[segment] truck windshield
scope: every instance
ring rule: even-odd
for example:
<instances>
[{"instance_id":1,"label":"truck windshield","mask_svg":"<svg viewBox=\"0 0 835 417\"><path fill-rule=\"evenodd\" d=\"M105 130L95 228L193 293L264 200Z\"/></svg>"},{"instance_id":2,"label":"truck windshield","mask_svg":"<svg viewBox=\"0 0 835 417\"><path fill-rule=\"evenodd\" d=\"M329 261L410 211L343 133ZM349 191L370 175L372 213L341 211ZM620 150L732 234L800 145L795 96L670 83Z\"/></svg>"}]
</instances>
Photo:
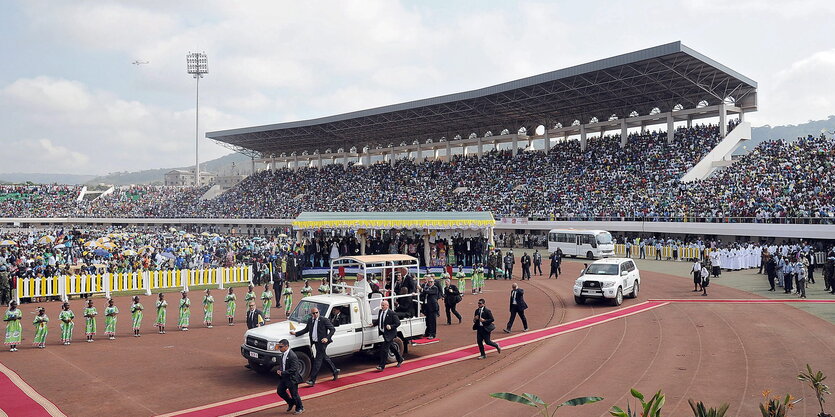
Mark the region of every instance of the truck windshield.
<instances>
[{"instance_id":1,"label":"truck windshield","mask_svg":"<svg viewBox=\"0 0 835 417\"><path fill-rule=\"evenodd\" d=\"M313 308L318 308L320 313L320 317L326 317L328 306L327 304L301 300L292 313L289 318L290 320L298 322L305 323L311 315L310 312Z\"/></svg>"},{"instance_id":2,"label":"truck windshield","mask_svg":"<svg viewBox=\"0 0 835 417\"><path fill-rule=\"evenodd\" d=\"M618 264L591 264L584 273L587 275L618 275Z\"/></svg>"}]
</instances>

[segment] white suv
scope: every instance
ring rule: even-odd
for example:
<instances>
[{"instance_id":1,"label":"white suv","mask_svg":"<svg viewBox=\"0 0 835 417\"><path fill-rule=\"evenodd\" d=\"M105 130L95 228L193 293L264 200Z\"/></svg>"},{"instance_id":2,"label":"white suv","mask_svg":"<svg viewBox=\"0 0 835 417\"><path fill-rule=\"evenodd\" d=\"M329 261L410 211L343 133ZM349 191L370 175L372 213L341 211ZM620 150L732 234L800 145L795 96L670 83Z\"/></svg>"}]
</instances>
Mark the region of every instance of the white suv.
<instances>
[{"instance_id":1,"label":"white suv","mask_svg":"<svg viewBox=\"0 0 835 417\"><path fill-rule=\"evenodd\" d=\"M584 304L587 298L601 298L610 299L613 305L620 306L626 293L631 298L637 298L640 284L640 273L632 259L624 258L611 258L598 260L589 265L575 282L573 289L575 303Z\"/></svg>"}]
</instances>

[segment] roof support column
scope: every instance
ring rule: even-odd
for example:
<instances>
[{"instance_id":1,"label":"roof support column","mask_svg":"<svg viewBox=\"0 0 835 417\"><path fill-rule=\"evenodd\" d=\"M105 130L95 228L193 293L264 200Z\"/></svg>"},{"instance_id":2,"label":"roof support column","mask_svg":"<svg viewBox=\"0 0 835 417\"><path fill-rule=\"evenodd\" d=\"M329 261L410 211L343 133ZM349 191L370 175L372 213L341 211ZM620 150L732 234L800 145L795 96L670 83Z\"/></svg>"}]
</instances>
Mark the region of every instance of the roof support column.
<instances>
[{"instance_id":1,"label":"roof support column","mask_svg":"<svg viewBox=\"0 0 835 417\"><path fill-rule=\"evenodd\" d=\"M647 134L646 133L646 125L644 121L641 121L640 125L640 129L641 135Z\"/></svg>"},{"instance_id":2,"label":"roof support column","mask_svg":"<svg viewBox=\"0 0 835 417\"><path fill-rule=\"evenodd\" d=\"M544 137L543 148L544 152L547 153L552 149L552 146L548 135L548 131L547 126L544 133Z\"/></svg>"},{"instance_id":3,"label":"roof support column","mask_svg":"<svg viewBox=\"0 0 835 417\"><path fill-rule=\"evenodd\" d=\"M321 170L323 167L323 160L321 154L317 154L318 160L318 168Z\"/></svg>"},{"instance_id":4,"label":"roof support column","mask_svg":"<svg viewBox=\"0 0 835 417\"><path fill-rule=\"evenodd\" d=\"M467 155L467 148L466 144L462 144L462 157Z\"/></svg>"},{"instance_id":5,"label":"roof support column","mask_svg":"<svg viewBox=\"0 0 835 417\"><path fill-rule=\"evenodd\" d=\"M296 155L294 155L293 158L294 168L292 169L297 170L299 169L299 167L298 156Z\"/></svg>"},{"instance_id":6,"label":"roof support column","mask_svg":"<svg viewBox=\"0 0 835 417\"><path fill-rule=\"evenodd\" d=\"M675 134L674 117L673 119L672 113L668 113L667 118L667 140L668 144L672 144L674 140Z\"/></svg>"},{"instance_id":7,"label":"roof support column","mask_svg":"<svg viewBox=\"0 0 835 417\"><path fill-rule=\"evenodd\" d=\"M422 160L422 152L420 143L418 140L416 147L416 155L415 162L418 163Z\"/></svg>"},{"instance_id":8,"label":"roof support column","mask_svg":"<svg viewBox=\"0 0 835 417\"><path fill-rule=\"evenodd\" d=\"M479 159L481 159L483 154L483 148L482 139L483 138L479 137L477 139L477 155Z\"/></svg>"},{"instance_id":9,"label":"roof support column","mask_svg":"<svg viewBox=\"0 0 835 417\"><path fill-rule=\"evenodd\" d=\"M393 168L395 165L396 154L394 150L392 148L390 155L389 154L390 160L390 166Z\"/></svg>"},{"instance_id":10,"label":"roof support column","mask_svg":"<svg viewBox=\"0 0 835 417\"><path fill-rule=\"evenodd\" d=\"M518 142L518 134L516 135L514 135L512 139L512 156L514 156L514 158L517 154Z\"/></svg>"},{"instance_id":11,"label":"roof support column","mask_svg":"<svg viewBox=\"0 0 835 417\"><path fill-rule=\"evenodd\" d=\"M620 140L620 148L625 148L628 142L628 131L627 124L625 119L621 119L620 123L621 127Z\"/></svg>"},{"instance_id":12,"label":"roof support column","mask_svg":"<svg viewBox=\"0 0 835 417\"><path fill-rule=\"evenodd\" d=\"M343 152L342 155L343 169L347 169L348 161L348 154L347 152Z\"/></svg>"},{"instance_id":13,"label":"roof support column","mask_svg":"<svg viewBox=\"0 0 835 417\"><path fill-rule=\"evenodd\" d=\"M446 156L447 162L451 162L451 146L450 142L447 141L446 144Z\"/></svg>"},{"instance_id":14,"label":"roof support column","mask_svg":"<svg viewBox=\"0 0 835 417\"><path fill-rule=\"evenodd\" d=\"M727 134L727 112L726 107L724 103L719 105L719 121L720 137L724 139Z\"/></svg>"},{"instance_id":15,"label":"roof support column","mask_svg":"<svg viewBox=\"0 0 835 417\"><path fill-rule=\"evenodd\" d=\"M692 115L688 115L687 118L687 128L691 128L692 126Z\"/></svg>"},{"instance_id":16,"label":"roof support column","mask_svg":"<svg viewBox=\"0 0 835 417\"><path fill-rule=\"evenodd\" d=\"M256 169L254 157L252 158L251 159L251 165L252 173L254 174L256 173Z\"/></svg>"},{"instance_id":17,"label":"roof support column","mask_svg":"<svg viewBox=\"0 0 835 417\"><path fill-rule=\"evenodd\" d=\"M585 125L581 124L580 127L580 137L581 151L585 151L587 146L587 136L586 129Z\"/></svg>"},{"instance_id":18,"label":"roof support column","mask_svg":"<svg viewBox=\"0 0 835 417\"><path fill-rule=\"evenodd\" d=\"M270 164L269 166L270 172L274 172L275 170L276 161L274 157L273 156L270 160Z\"/></svg>"},{"instance_id":19,"label":"roof support column","mask_svg":"<svg viewBox=\"0 0 835 417\"><path fill-rule=\"evenodd\" d=\"M744 122L744 117L745 111L742 109L741 108L738 116L739 118L739 123Z\"/></svg>"}]
</instances>

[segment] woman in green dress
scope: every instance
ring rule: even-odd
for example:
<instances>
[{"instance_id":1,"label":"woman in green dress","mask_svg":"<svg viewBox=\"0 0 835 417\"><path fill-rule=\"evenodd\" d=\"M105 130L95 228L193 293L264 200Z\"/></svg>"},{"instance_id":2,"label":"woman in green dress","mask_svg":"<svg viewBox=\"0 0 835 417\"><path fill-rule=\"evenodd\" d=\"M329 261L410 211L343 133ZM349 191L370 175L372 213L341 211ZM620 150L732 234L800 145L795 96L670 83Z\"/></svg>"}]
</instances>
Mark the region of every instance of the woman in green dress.
<instances>
[{"instance_id":1,"label":"woman in green dress","mask_svg":"<svg viewBox=\"0 0 835 417\"><path fill-rule=\"evenodd\" d=\"M35 327L35 335L33 343L36 347L41 348L45 348L45 343L46 337L48 333L48 328L47 324L49 320L45 313L45 309L42 307L38 307L38 315L34 318L33 323Z\"/></svg>"},{"instance_id":2,"label":"woman in green dress","mask_svg":"<svg viewBox=\"0 0 835 417\"><path fill-rule=\"evenodd\" d=\"M274 295L270 288L271 288L270 284L265 284L264 290L261 296L263 303L263 307L262 314L265 321L270 321L270 313L273 302Z\"/></svg>"},{"instance_id":3,"label":"woman in green dress","mask_svg":"<svg viewBox=\"0 0 835 417\"><path fill-rule=\"evenodd\" d=\"M213 314L213 306L214 300L211 294L209 289L206 289L202 302L204 313L204 323L207 328L212 328Z\"/></svg>"},{"instance_id":4,"label":"woman in green dress","mask_svg":"<svg viewBox=\"0 0 835 417\"><path fill-rule=\"evenodd\" d=\"M285 306L285 315L288 317L292 309L293 297L293 291L291 287L289 282L287 282L284 289L282 293L284 306Z\"/></svg>"},{"instance_id":5,"label":"woman in green dress","mask_svg":"<svg viewBox=\"0 0 835 417\"><path fill-rule=\"evenodd\" d=\"M313 291L312 287L310 287L308 281L304 279L304 285L301 289L300 291L302 295L302 298L305 298L311 295Z\"/></svg>"},{"instance_id":6,"label":"woman in green dress","mask_svg":"<svg viewBox=\"0 0 835 417\"><path fill-rule=\"evenodd\" d=\"M93 338L96 333L97 329L96 321L97 311L93 304L93 300L89 298L87 306L84 310L83 315L85 318L85 334L87 338L87 342L93 342Z\"/></svg>"},{"instance_id":7,"label":"woman in green dress","mask_svg":"<svg viewBox=\"0 0 835 417\"><path fill-rule=\"evenodd\" d=\"M190 322L190 301L187 296L187 292L182 290L181 294L182 296L179 302L179 313L178 328L182 331L188 331L188 327Z\"/></svg>"},{"instance_id":8,"label":"woman in green dress","mask_svg":"<svg viewBox=\"0 0 835 417\"><path fill-rule=\"evenodd\" d=\"M466 282L466 276L464 272L463 271L463 266L459 265L458 271L456 272L457 286L459 291L462 296L465 292Z\"/></svg>"},{"instance_id":9,"label":"woman in green dress","mask_svg":"<svg viewBox=\"0 0 835 417\"><path fill-rule=\"evenodd\" d=\"M329 294L331 290L327 279L323 278L319 287L318 290L320 294Z\"/></svg>"},{"instance_id":10,"label":"woman in green dress","mask_svg":"<svg viewBox=\"0 0 835 417\"><path fill-rule=\"evenodd\" d=\"M256 297L254 291L254 287L251 283L248 287L248 291L245 295L244 300L245 301L244 305L247 306L249 305L249 302L254 301Z\"/></svg>"},{"instance_id":11,"label":"woman in green dress","mask_svg":"<svg viewBox=\"0 0 835 417\"><path fill-rule=\"evenodd\" d=\"M139 296L134 296L133 300L133 304L131 305L132 323L132 328L134 333L134 337L140 337L140 329L143 316L143 312L144 308L139 300Z\"/></svg>"},{"instance_id":12,"label":"woman in green dress","mask_svg":"<svg viewBox=\"0 0 835 417\"><path fill-rule=\"evenodd\" d=\"M16 301L11 301L8 309L4 316L4 322L6 322L6 330L4 344L10 346L10 351L13 352L17 351L17 346L21 341L22 327L20 321L22 317L22 311L19 309Z\"/></svg>"},{"instance_id":13,"label":"woman in green dress","mask_svg":"<svg viewBox=\"0 0 835 417\"><path fill-rule=\"evenodd\" d=\"M64 302L62 306L62 310L59 315L61 334L61 340L64 345L69 345L71 341L74 327L73 319L75 318L74 313L70 309L70 305L68 302Z\"/></svg>"},{"instance_id":14,"label":"woman in green dress","mask_svg":"<svg viewBox=\"0 0 835 417\"><path fill-rule=\"evenodd\" d=\"M155 326L158 327L158 334L165 334L166 316L166 311L168 303L164 298L164 294L159 292L158 299L155 304L157 312Z\"/></svg>"},{"instance_id":15,"label":"woman in green dress","mask_svg":"<svg viewBox=\"0 0 835 417\"><path fill-rule=\"evenodd\" d=\"M233 288L230 287L226 296L224 301L227 303L226 317L227 317L229 326L234 326L234 318L236 307L236 296L233 292Z\"/></svg>"},{"instance_id":16,"label":"woman in green dress","mask_svg":"<svg viewBox=\"0 0 835 417\"><path fill-rule=\"evenodd\" d=\"M105 310L105 333L109 338L109 340L115 340L117 317L119 312L118 307L115 306L112 298L108 300L108 304Z\"/></svg>"}]
</instances>

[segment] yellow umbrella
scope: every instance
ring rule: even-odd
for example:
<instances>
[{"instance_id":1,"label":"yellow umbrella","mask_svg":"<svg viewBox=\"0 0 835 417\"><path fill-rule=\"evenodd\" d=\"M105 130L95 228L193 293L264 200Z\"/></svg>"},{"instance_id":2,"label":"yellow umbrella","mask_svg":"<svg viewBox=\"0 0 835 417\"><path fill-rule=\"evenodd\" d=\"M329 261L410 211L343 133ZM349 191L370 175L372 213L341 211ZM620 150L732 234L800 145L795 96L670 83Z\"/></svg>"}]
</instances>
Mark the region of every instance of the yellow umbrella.
<instances>
[{"instance_id":1,"label":"yellow umbrella","mask_svg":"<svg viewBox=\"0 0 835 417\"><path fill-rule=\"evenodd\" d=\"M211 236L214 237L219 237L219 234L215 233L212 233Z\"/></svg>"},{"instance_id":2,"label":"yellow umbrella","mask_svg":"<svg viewBox=\"0 0 835 417\"><path fill-rule=\"evenodd\" d=\"M204 232L201 233L201 236L205 236L206 237L211 236L210 233L204 231Z\"/></svg>"},{"instance_id":3,"label":"yellow umbrella","mask_svg":"<svg viewBox=\"0 0 835 417\"><path fill-rule=\"evenodd\" d=\"M40 244L49 244L53 243L56 239L54 236L48 235L46 235L42 237L38 240L39 245Z\"/></svg>"},{"instance_id":4,"label":"yellow umbrella","mask_svg":"<svg viewBox=\"0 0 835 417\"><path fill-rule=\"evenodd\" d=\"M192 238L195 236L189 233L187 233L182 236L185 238Z\"/></svg>"},{"instance_id":5,"label":"yellow umbrella","mask_svg":"<svg viewBox=\"0 0 835 417\"><path fill-rule=\"evenodd\" d=\"M111 250L116 248L117 246L115 243L111 242L107 241L109 242L102 242L98 244L99 247L103 249Z\"/></svg>"},{"instance_id":6,"label":"yellow umbrella","mask_svg":"<svg viewBox=\"0 0 835 417\"><path fill-rule=\"evenodd\" d=\"M83 244L84 247L89 248L95 247L98 246L97 242L93 241L88 241Z\"/></svg>"},{"instance_id":7,"label":"yellow umbrella","mask_svg":"<svg viewBox=\"0 0 835 417\"><path fill-rule=\"evenodd\" d=\"M107 235L107 237L112 238L121 238L124 236L120 233L111 233Z\"/></svg>"},{"instance_id":8,"label":"yellow umbrella","mask_svg":"<svg viewBox=\"0 0 835 417\"><path fill-rule=\"evenodd\" d=\"M141 252L146 252L144 251L149 250L153 251L154 249L154 247L149 245L146 245L139 248L140 253Z\"/></svg>"},{"instance_id":9,"label":"yellow umbrella","mask_svg":"<svg viewBox=\"0 0 835 417\"><path fill-rule=\"evenodd\" d=\"M135 250L129 249L122 252L122 255L127 256L136 256L137 254L137 252Z\"/></svg>"},{"instance_id":10,"label":"yellow umbrella","mask_svg":"<svg viewBox=\"0 0 835 417\"><path fill-rule=\"evenodd\" d=\"M106 237L101 237L96 240L96 241L100 243L105 242L109 242L110 240L110 238Z\"/></svg>"},{"instance_id":11,"label":"yellow umbrella","mask_svg":"<svg viewBox=\"0 0 835 417\"><path fill-rule=\"evenodd\" d=\"M0 246L16 246L17 244L17 243L11 240L3 240L1 241L0 242Z\"/></svg>"}]
</instances>

